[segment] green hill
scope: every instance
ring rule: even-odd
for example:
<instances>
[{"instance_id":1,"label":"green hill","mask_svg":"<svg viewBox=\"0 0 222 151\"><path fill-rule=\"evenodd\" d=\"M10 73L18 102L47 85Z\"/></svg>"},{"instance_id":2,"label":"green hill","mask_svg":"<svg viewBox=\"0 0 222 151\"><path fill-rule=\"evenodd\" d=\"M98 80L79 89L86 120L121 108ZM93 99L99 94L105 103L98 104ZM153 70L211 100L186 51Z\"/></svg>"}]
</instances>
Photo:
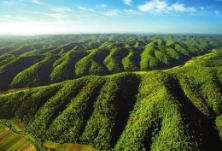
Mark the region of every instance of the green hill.
<instances>
[{"instance_id":1,"label":"green hill","mask_svg":"<svg viewBox=\"0 0 222 151\"><path fill-rule=\"evenodd\" d=\"M122 73L109 76L88 76L81 78L47 86L28 89L19 90L12 92L4 92L0 97L0 118L5 119L15 119L24 123L27 132L44 141L48 140L61 143L76 143L89 144L94 147L101 150L111 150L112 148L116 150L172 150L176 149L181 150L220 150L222 145L221 140L221 126L222 104L221 100L222 96L222 71L220 67L205 67L199 65L200 61L206 62L210 59L217 58L219 54L216 53L195 59L192 65L168 70L130 73ZM8 113L9 109L12 112Z\"/></svg>"},{"instance_id":2,"label":"green hill","mask_svg":"<svg viewBox=\"0 0 222 151\"><path fill-rule=\"evenodd\" d=\"M89 50L72 50L64 52L29 55L24 54L17 56L9 53L1 56L2 60L9 59L1 68L0 74L2 90L0 94L0 119L16 120L24 125L26 133L30 134L42 142L50 141L62 144L69 143L88 145L102 151L120 150L135 151L150 150L154 151L165 150L198 150L215 151L222 150L222 73L221 62L222 58L220 36L194 36L170 35L164 36L148 35L112 35L76 35L85 38L77 40L85 45L84 49L93 48ZM60 44L66 46L56 35L48 38L44 37L29 40L33 42L37 39L39 43L44 44L44 41L58 41L60 50ZM75 35L66 35L67 41L74 40ZM19 62L28 62L23 65Z\"/></svg>"},{"instance_id":3,"label":"green hill","mask_svg":"<svg viewBox=\"0 0 222 151\"><path fill-rule=\"evenodd\" d=\"M88 75L106 75L123 72L134 71L146 71L169 68L181 65L195 56L202 55L209 52L213 49L216 49L222 47L222 36L203 36L159 35L120 35L116 34L110 35L99 35L78 35L30 37L19 39L13 39L14 43L8 46L1 44L0 47L0 90L6 90L12 88L32 87L35 86L45 85L66 80L74 79Z\"/></svg>"}]
</instances>

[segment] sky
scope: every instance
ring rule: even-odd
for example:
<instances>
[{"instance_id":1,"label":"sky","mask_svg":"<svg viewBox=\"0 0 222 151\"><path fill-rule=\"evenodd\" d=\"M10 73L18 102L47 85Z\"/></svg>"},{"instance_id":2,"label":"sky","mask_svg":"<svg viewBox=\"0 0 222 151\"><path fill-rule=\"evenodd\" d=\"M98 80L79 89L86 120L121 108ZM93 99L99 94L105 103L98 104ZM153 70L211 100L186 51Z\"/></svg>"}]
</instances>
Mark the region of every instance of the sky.
<instances>
[{"instance_id":1,"label":"sky","mask_svg":"<svg viewBox=\"0 0 222 151\"><path fill-rule=\"evenodd\" d=\"M91 33L169 33L184 33L191 34L189 33L202 34L222 34L222 0L0 0L0 35L22 35L57 34L68 34Z\"/></svg>"}]
</instances>

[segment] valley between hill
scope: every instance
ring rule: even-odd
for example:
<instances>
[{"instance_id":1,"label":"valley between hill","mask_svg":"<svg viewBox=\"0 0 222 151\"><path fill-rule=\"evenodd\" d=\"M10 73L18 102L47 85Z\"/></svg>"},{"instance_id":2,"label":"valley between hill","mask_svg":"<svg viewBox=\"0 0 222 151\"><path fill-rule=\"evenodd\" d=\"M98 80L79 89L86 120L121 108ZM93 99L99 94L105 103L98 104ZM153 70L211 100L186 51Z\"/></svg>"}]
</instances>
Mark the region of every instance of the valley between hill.
<instances>
[{"instance_id":1,"label":"valley between hill","mask_svg":"<svg viewBox=\"0 0 222 151\"><path fill-rule=\"evenodd\" d=\"M21 42L14 43L8 47L7 55L1 48L0 52L4 52L0 57L0 80L1 84L0 105L0 119L15 120L22 123L25 127L25 131L41 142L48 141L60 143L76 143L89 145L99 150L133 151L150 150L206 150L213 151L222 150L222 50L222 36L208 36L170 35L166 36L162 35L157 36L135 35L77 35L82 36L78 41L83 41L84 45L68 44L54 43L47 47L30 51L22 49L9 49L18 46ZM42 37L30 40L27 45L35 43L43 44L50 41L55 41L56 37L46 38ZM53 45L59 45L53 49L48 49ZM70 36L72 40L74 36Z\"/></svg>"},{"instance_id":2,"label":"valley between hill","mask_svg":"<svg viewBox=\"0 0 222 151\"><path fill-rule=\"evenodd\" d=\"M0 49L0 90L6 90L14 88L19 88L46 85L67 80L76 79L88 75L107 75L124 72L141 71L148 71L169 68L184 64L184 62L190 60L192 57L205 54L222 47L222 37L218 36L213 36L165 35L120 35L116 34L108 35L99 35L77 35L32 37L14 38L1 38ZM4 44L6 40L8 45Z\"/></svg>"}]
</instances>

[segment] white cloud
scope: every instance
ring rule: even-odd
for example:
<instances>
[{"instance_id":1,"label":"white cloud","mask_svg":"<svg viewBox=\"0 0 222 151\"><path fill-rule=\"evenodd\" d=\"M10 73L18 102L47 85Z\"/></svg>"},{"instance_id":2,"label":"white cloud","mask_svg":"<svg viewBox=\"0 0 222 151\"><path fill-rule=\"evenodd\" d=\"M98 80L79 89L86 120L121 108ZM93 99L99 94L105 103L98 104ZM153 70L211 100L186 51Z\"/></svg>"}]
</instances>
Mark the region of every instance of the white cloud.
<instances>
[{"instance_id":1,"label":"white cloud","mask_svg":"<svg viewBox=\"0 0 222 151\"><path fill-rule=\"evenodd\" d=\"M49 16L60 19L62 18L66 18L68 16L61 14L47 14L45 15Z\"/></svg>"},{"instance_id":2,"label":"white cloud","mask_svg":"<svg viewBox=\"0 0 222 151\"><path fill-rule=\"evenodd\" d=\"M220 13L220 11L215 11L215 14L219 15Z\"/></svg>"},{"instance_id":3,"label":"white cloud","mask_svg":"<svg viewBox=\"0 0 222 151\"><path fill-rule=\"evenodd\" d=\"M51 10L57 12L64 13L72 11L70 8L66 7L56 7L47 3L44 3L37 0L32 0L33 2L33 3L44 6L45 7L46 7Z\"/></svg>"},{"instance_id":4,"label":"white cloud","mask_svg":"<svg viewBox=\"0 0 222 151\"><path fill-rule=\"evenodd\" d=\"M80 10L93 12L94 10L92 8L88 8L80 6L77 7L80 9Z\"/></svg>"},{"instance_id":5,"label":"white cloud","mask_svg":"<svg viewBox=\"0 0 222 151\"><path fill-rule=\"evenodd\" d=\"M106 16L118 16L119 14L119 10L115 9L110 11L109 11L104 14Z\"/></svg>"},{"instance_id":6,"label":"white cloud","mask_svg":"<svg viewBox=\"0 0 222 151\"><path fill-rule=\"evenodd\" d=\"M167 5L166 1L153 0L154 1L147 2L143 5L140 5L138 6L139 10L143 11L144 12L158 12L167 10L168 4Z\"/></svg>"},{"instance_id":7,"label":"white cloud","mask_svg":"<svg viewBox=\"0 0 222 151\"><path fill-rule=\"evenodd\" d=\"M49 8L54 11L63 13L68 12L72 11L71 10L70 8L66 7L61 7L55 8L57 7L51 7L53 8Z\"/></svg>"},{"instance_id":8,"label":"white cloud","mask_svg":"<svg viewBox=\"0 0 222 151\"><path fill-rule=\"evenodd\" d=\"M132 1L133 0L123 0L124 4L129 5L131 5Z\"/></svg>"},{"instance_id":9,"label":"white cloud","mask_svg":"<svg viewBox=\"0 0 222 151\"><path fill-rule=\"evenodd\" d=\"M171 5L166 2L168 1L155 0L151 0L153 1L147 2L145 4L137 6L140 11L152 13L167 13L178 12L182 13L187 12L192 12L196 11L196 9L192 7L185 7L184 4L182 4L176 3Z\"/></svg>"},{"instance_id":10,"label":"white cloud","mask_svg":"<svg viewBox=\"0 0 222 151\"><path fill-rule=\"evenodd\" d=\"M177 12L185 12L186 10L186 9L183 4L173 4L170 9L175 10Z\"/></svg>"},{"instance_id":11,"label":"white cloud","mask_svg":"<svg viewBox=\"0 0 222 151\"><path fill-rule=\"evenodd\" d=\"M43 3L41 3L37 0L33 0L33 3L40 4L41 5Z\"/></svg>"},{"instance_id":12,"label":"white cloud","mask_svg":"<svg viewBox=\"0 0 222 151\"><path fill-rule=\"evenodd\" d=\"M103 9L107 8L107 5L105 4L99 4L101 5L96 5L97 8L103 8Z\"/></svg>"},{"instance_id":13,"label":"white cloud","mask_svg":"<svg viewBox=\"0 0 222 151\"><path fill-rule=\"evenodd\" d=\"M174 4L169 8L177 12L192 12L196 11L196 9L191 7L192 8L188 8L184 7L184 4Z\"/></svg>"},{"instance_id":14,"label":"white cloud","mask_svg":"<svg viewBox=\"0 0 222 151\"><path fill-rule=\"evenodd\" d=\"M143 14L139 12L131 9L127 9L129 10L123 10L126 12L130 14L141 15Z\"/></svg>"}]
</instances>

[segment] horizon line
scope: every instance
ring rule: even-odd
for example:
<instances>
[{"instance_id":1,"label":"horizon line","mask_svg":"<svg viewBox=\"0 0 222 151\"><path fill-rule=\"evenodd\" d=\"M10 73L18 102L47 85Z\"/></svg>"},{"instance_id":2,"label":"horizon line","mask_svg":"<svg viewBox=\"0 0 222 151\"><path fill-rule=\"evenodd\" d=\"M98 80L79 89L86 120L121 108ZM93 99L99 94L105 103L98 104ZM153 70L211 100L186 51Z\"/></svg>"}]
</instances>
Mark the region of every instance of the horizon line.
<instances>
[{"instance_id":1,"label":"horizon line","mask_svg":"<svg viewBox=\"0 0 222 151\"><path fill-rule=\"evenodd\" d=\"M153 34L160 35L158 34L167 35L222 35L222 33L178 33L174 32L176 33L171 32L167 33L168 32L83 32L81 33L56 33L40 34L1 34L0 32L0 37L7 36L28 36L32 37L37 36L49 36L70 35L88 35L99 34L103 35L108 34L122 34L127 35L127 34L144 35L155 35Z\"/></svg>"}]
</instances>

